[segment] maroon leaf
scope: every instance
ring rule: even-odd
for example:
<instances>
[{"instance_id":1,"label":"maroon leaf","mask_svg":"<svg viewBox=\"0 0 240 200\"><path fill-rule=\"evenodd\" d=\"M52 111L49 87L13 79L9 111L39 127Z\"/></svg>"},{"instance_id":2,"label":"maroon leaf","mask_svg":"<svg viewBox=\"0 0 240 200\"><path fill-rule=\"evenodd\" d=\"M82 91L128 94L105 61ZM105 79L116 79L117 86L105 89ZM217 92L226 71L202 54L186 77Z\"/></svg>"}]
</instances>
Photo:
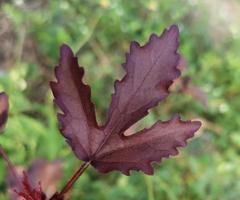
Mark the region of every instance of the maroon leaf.
<instances>
[{"instance_id":1,"label":"maroon leaf","mask_svg":"<svg viewBox=\"0 0 240 200\"><path fill-rule=\"evenodd\" d=\"M125 174L129 174L129 170L141 170L147 174L153 174L153 169L150 162L155 161L159 162L162 158L177 154L177 147L186 146L186 140L193 136L194 132L198 130L200 126L200 122L182 121L177 116L166 122L159 121L149 129L145 129L131 136L124 136L123 132L136 122L148 114L148 110L167 97L169 93L168 89L175 79L180 76L180 72L177 68L180 55L177 53L179 32L177 26L173 25L159 37L153 34L147 44L141 47L135 42L131 43L130 52L127 56L126 63L123 65L127 73L122 80L115 83L115 90L109 110L108 115L108 119L105 125L101 127L97 126L94 107L90 99L90 88L82 82L83 74L83 69L78 66L77 59L69 47L64 44L61 48L61 57L59 66L56 69L56 74L57 82L52 82L51 87L55 98L55 102L63 112L58 117L61 127L61 131L63 135L67 140L78 158L85 161L90 161L95 168L104 173L113 170L118 170Z\"/></svg>"},{"instance_id":2,"label":"maroon leaf","mask_svg":"<svg viewBox=\"0 0 240 200\"><path fill-rule=\"evenodd\" d=\"M108 122L105 128L105 132L121 133L144 116L148 114L148 109L157 105L159 101L160 101L167 97L169 93L168 88L172 84L173 80L180 76L180 72L176 67L177 64L180 57L177 53L179 32L177 26L173 25L169 29L164 31L160 37L154 34L152 34L148 43L141 47L135 42L131 42L130 53L126 55L126 63L123 65L127 73L122 80L115 83L115 93L113 96L109 111Z\"/></svg>"},{"instance_id":3,"label":"maroon leaf","mask_svg":"<svg viewBox=\"0 0 240 200\"><path fill-rule=\"evenodd\" d=\"M45 160L35 160L30 167L27 172L29 176L29 180L32 186L36 188L38 187L40 181L42 189L48 198L49 197L50 197L56 192L58 183L60 182L60 178L63 176L62 169L63 166L61 161L59 160L54 161L50 162Z\"/></svg>"},{"instance_id":4,"label":"maroon leaf","mask_svg":"<svg viewBox=\"0 0 240 200\"><path fill-rule=\"evenodd\" d=\"M31 184L29 182L27 174L24 171L23 177L20 177L17 170L14 165L13 165L5 152L1 146L0 147L0 155L2 156L6 163L8 167L9 175L8 180L10 188L11 196L13 200L46 200L46 197L43 191L42 190L40 184L38 188L33 188Z\"/></svg>"},{"instance_id":5,"label":"maroon leaf","mask_svg":"<svg viewBox=\"0 0 240 200\"><path fill-rule=\"evenodd\" d=\"M182 92L190 95L197 100L206 108L208 107L208 100L206 92L205 92L199 87L194 85L191 78L187 76L187 77L182 78L181 81L182 86L180 90L178 90Z\"/></svg>"},{"instance_id":6,"label":"maroon leaf","mask_svg":"<svg viewBox=\"0 0 240 200\"><path fill-rule=\"evenodd\" d=\"M60 161L56 161L50 162L43 160L35 160L31 165L27 171L27 172L22 175L22 171L25 170L21 167L16 167L15 166L17 175L20 180L21 184L19 186L16 179L11 172L10 174L9 172L8 181L8 185L10 186L11 190L11 191L15 190L19 192L18 193L12 192L12 197L13 200L17 199L17 196L20 192L22 194L27 193L31 193L31 191L35 191L32 193L36 193L38 190L38 193L43 193L43 192L40 191L44 191L44 197L45 196L49 198L50 197L55 193L57 189L57 185L60 181L60 179L62 175L62 164ZM39 185L40 182L40 187Z\"/></svg>"},{"instance_id":7,"label":"maroon leaf","mask_svg":"<svg viewBox=\"0 0 240 200\"><path fill-rule=\"evenodd\" d=\"M198 101L206 108L208 107L208 100L206 92L204 91L199 87L194 85L191 78L188 76L184 76L186 77L179 77L174 83L171 87L171 91L175 91L173 90L187 94L191 96ZM179 60L177 68L182 72L184 72L187 68L187 62L183 56L181 56Z\"/></svg>"},{"instance_id":8,"label":"maroon leaf","mask_svg":"<svg viewBox=\"0 0 240 200\"><path fill-rule=\"evenodd\" d=\"M60 179L62 175L62 164L60 161L56 161L50 162L43 160L35 160L30 167L27 171L28 172L21 173L24 169L21 167L15 167L15 173L17 176L17 180L16 178L10 170L10 172L8 178L8 184L10 188L11 194L13 200L20 199L24 197L30 196L31 197L35 197L35 199L48 199L56 192L57 186L57 185L60 181ZM17 184L19 180L20 184ZM13 192L16 191L18 192Z\"/></svg>"},{"instance_id":9,"label":"maroon leaf","mask_svg":"<svg viewBox=\"0 0 240 200\"><path fill-rule=\"evenodd\" d=\"M21 180L14 165L11 162L1 145L0 146L0 156L3 158L7 165L9 173L11 178L9 179L12 185L13 183L14 187L14 189L12 192L12 199L17 200L15 199L34 200L46 200L46 195L42 192L41 188L35 189L30 185L28 179L27 174L24 174L24 176ZM0 131L3 129L6 123L8 116L8 111L9 107L8 100L8 96L3 92L1 93L0 94Z\"/></svg>"},{"instance_id":10,"label":"maroon leaf","mask_svg":"<svg viewBox=\"0 0 240 200\"><path fill-rule=\"evenodd\" d=\"M199 129L201 123L197 122L185 121L181 121L179 117L175 116L172 120L164 122L160 121L156 123L149 129L145 129L133 135L127 137L117 134L112 134L105 146L103 147L96 160L91 163L100 171L104 173L116 169L128 175L130 169L141 170L147 174L153 174L153 169L150 164L151 161L161 161L161 158L166 157L173 155L177 155L178 152L176 148L186 146L186 140L193 136L194 132Z\"/></svg>"},{"instance_id":11,"label":"maroon leaf","mask_svg":"<svg viewBox=\"0 0 240 200\"><path fill-rule=\"evenodd\" d=\"M183 88L183 92L184 92L190 95L197 100L206 108L208 108L208 99L207 94L206 92L202 90L203 89L197 86L192 85L194 84L189 84L188 87Z\"/></svg>"},{"instance_id":12,"label":"maroon leaf","mask_svg":"<svg viewBox=\"0 0 240 200\"><path fill-rule=\"evenodd\" d=\"M8 101L8 96L3 92L1 93L0 94L0 132L3 129L6 123L8 116L8 110L9 106Z\"/></svg>"},{"instance_id":13,"label":"maroon leaf","mask_svg":"<svg viewBox=\"0 0 240 200\"><path fill-rule=\"evenodd\" d=\"M82 80L84 72L83 68L79 68L77 61L77 58L73 56L71 49L67 46L63 45L61 49L61 57L59 66L57 67L55 71L58 82L56 83L52 82L51 85L52 90L55 97L55 102L61 109L64 113L64 115L60 114L58 116L61 126L61 132L75 152L77 157L82 160L86 160L90 157L91 153L91 141L93 141L95 137L96 130L97 124L95 114L94 106L90 100L91 93L90 88L88 85L83 84Z\"/></svg>"},{"instance_id":14,"label":"maroon leaf","mask_svg":"<svg viewBox=\"0 0 240 200\"><path fill-rule=\"evenodd\" d=\"M29 181L29 179L27 173L24 172L23 174L22 185L21 190L15 190L17 197L16 195L16 199L22 200L20 199L27 200L45 200L47 199L45 194L44 194L42 190L41 185L38 186L38 188L33 188ZM15 200L15 198L13 199Z\"/></svg>"},{"instance_id":15,"label":"maroon leaf","mask_svg":"<svg viewBox=\"0 0 240 200\"><path fill-rule=\"evenodd\" d=\"M60 181L61 171L62 166L60 161L56 161L51 163L48 163L42 160L39 160L33 163L33 164L27 173L24 172L22 177L22 168L15 167L10 160L0 144L0 155L3 159L6 162L9 174L7 179L12 200L45 200L49 197L56 193L56 184ZM9 104L8 103L8 97L3 91L0 95L0 131L3 129L7 121ZM55 200L63 200L63 197L54 197L54 196L50 199ZM45 192L41 189L44 188Z\"/></svg>"}]
</instances>

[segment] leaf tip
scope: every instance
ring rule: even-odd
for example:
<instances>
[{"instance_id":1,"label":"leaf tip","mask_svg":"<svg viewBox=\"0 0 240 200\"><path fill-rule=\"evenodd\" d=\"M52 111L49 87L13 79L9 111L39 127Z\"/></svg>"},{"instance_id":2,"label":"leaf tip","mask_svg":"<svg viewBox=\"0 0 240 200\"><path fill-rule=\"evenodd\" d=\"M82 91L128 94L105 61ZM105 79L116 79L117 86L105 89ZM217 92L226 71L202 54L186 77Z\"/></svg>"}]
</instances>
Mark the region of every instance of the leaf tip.
<instances>
[{"instance_id":1,"label":"leaf tip","mask_svg":"<svg viewBox=\"0 0 240 200\"><path fill-rule=\"evenodd\" d=\"M147 166L143 169L142 170L145 174L150 175L154 175L154 170L151 164L151 161L150 161L145 165Z\"/></svg>"},{"instance_id":2,"label":"leaf tip","mask_svg":"<svg viewBox=\"0 0 240 200\"><path fill-rule=\"evenodd\" d=\"M130 51L131 53L135 51L136 49L140 48L140 44L138 42L134 41L132 41L130 45Z\"/></svg>"},{"instance_id":3,"label":"leaf tip","mask_svg":"<svg viewBox=\"0 0 240 200\"><path fill-rule=\"evenodd\" d=\"M74 55L74 54L71 48L66 44L62 44L60 48L60 58L62 59L66 57L66 58L71 57L75 56Z\"/></svg>"},{"instance_id":4,"label":"leaf tip","mask_svg":"<svg viewBox=\"0 0 240 200\"><path fill-rule=\"evenodd\" d=\"M174 24L170 26L169 29L170 32L175 32L173 33L179 34L179 30L178 25Z\"/></svg>"},{"instance_id":5,"label":"leaf tip","mask_svg":"<svg viewBox=\"0 0 240 200\"><path fill-rule=\"evenodd\" d=\"M158 39L158 37L154 32L152 35L151 33L150 40L151 41L153 42Z\"/></svg>"},{"instance_id":6,"label":"leaf tip","mask_svg":"<svg viewBox=\"0 0 240 200\"><path fill-rule=\"evenodd\" d=\"M60 47L60 48L62 51L67 50L71 49L70 48L67 44L63 43Z\"/></svg>"},{"instance_id":7,"label":"leaf tip","mask_svg":"<svg viewBox=\"0 0 240 200\"><path fill-rule=\"evenodd\" d=\"M202 124L201 121L192 121L192 123L194 126L194 132L198 131L201 127Z\"/></svg>"}]
</instances>

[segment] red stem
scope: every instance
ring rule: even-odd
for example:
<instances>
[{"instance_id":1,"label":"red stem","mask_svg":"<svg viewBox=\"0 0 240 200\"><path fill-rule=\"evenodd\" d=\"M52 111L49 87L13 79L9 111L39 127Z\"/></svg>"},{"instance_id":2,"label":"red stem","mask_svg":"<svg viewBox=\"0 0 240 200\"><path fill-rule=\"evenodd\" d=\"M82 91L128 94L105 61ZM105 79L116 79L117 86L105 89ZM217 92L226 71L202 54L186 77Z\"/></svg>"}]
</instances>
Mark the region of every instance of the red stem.
<instances>
[{"instance_id":1,"label":"red stem","mask_svg":"<svg viewBox=\"0 0 240 200\"><path fill-rule=\"evenodd\" d=\"M91 162L90 161L88 162L84 162L72 177L67 183L64 187L59 194L59 196L64 196L64 194L65 194L71 189L74 184L83 173L88 167L89 166Z\"/></svg>"}]
</instances>

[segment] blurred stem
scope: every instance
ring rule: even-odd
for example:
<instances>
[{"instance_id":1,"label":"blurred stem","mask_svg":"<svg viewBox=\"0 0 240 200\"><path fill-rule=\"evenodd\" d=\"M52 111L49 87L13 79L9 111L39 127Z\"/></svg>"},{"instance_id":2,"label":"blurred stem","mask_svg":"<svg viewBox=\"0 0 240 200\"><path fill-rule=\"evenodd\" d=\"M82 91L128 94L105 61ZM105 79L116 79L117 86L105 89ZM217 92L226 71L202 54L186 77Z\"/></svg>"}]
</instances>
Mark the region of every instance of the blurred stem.
<instances>
[{"instance_id":1,"label":"blurred stem","mask_svg":"<svg viewBox=\"0 0 240 200\"><path fill-rule=\"evenodd\" d=\"M6 153L0 144L0 154L6 162L8 167L8 169L12 175L14 177L17 184L20 189L21 187L21 182L19 176L17 174L16 170L14 166L8 157Z\"/></svg>"},{"instance_id":2,"label":"blurred stem","mask_svg":"<svg viewBox=\"0 0 240 200\"><path fill-rule=\"evenodd\" d=\"M80 41L82 42L78 45L78 49L76 53L76 56L79 56L80 54L81 48L89 41L92 36L92 34L93 34L96 27L98 23L99 22L102 15L102 14L103 13L99 14L90 22L88 23L90 24L89 27L90 31L89 32L83 41Z\"/></svg>"},{"instance_id":3,"label":"blurred stem","mask_svg":"<svg viewBox=\"0 0 240 200\"><path fill-rule=\"evenodd\" d=\"M110 66L110 62L111 63L108 57L102 49L96 40L93 39L89 41L89 44L96 55L101 62L103 67L108 66Z\"/></svg>"},{"instance_id":4,"label":"blurred stem","mask_svg":"<svg viewBox=\"0 0 240 200\"><path fill-rule=\"evenodd\" d=\"M146 183L148 195L148 200L155 200L154 195L154 190L153 183L151 177L144 175L144 178Z\"/></svg>"},{"instance_id":5,"label":"blurred stem","mask_svg":"<svg viewBox=\"0 0 240 200\"><path fill-rule=\"evenodd\" d=\"M67 183L61 191L58 196L63 197L64 195L65 194L72 188L74 184L83 173L88 167L89 166L91 162L90 161L88 162L84 162L72 177Z\"/></svg>"},{"instance_id":6,"label":"blurred stem","mask_svg":"<svg viewBox=\"0 0 240 200\"><path fill-rule=\"evenodd\" d=\"M22 27L20 30L18 37L18 42L16 46L16 63L20 63L21 61L23 48L26 34L26 27Z\"/></svg>"}]
</instances>

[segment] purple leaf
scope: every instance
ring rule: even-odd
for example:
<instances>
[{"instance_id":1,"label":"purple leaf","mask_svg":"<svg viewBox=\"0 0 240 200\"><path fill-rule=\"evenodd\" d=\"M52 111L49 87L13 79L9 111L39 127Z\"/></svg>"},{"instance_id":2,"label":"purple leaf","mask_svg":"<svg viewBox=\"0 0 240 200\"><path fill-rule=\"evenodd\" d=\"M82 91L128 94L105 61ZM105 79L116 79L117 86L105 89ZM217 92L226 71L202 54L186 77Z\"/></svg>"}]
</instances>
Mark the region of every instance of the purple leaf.
<instances>
[{"instance_id":1,"label":"purple leaf","mask_svg":"<svg viewBox=\"0 0 240 200\"><path fill-rule=\"evenodd\" d=\"M172 120L164 122L160 121L156 123L149 129L145 129L137 133L130 136L126 137L116 134L112 134L105 146L103 147L96 160L92 164L100 171L104 173L113 170L118 170L122 172L127 175L129 175L129 169L141 170L147 174L153 174L153 169L149 162L154 161L160 162L162 158L171 156L172 155L177 155L178 152L176 148L179 147L185 147L187 143L185 141L193 136L194 132L198 130L200 126L200 122L182 121L176 115Z\"/></svg>"},{"instance_id":2,"label":"purple leaf","mask_svg":"<svg viewBox=\"0 0 240 200\"><path fill-rule=\"evenodd\" d=\"M180 71L176 68L180 57L177 51L179 44L178 40L179 32L177 26L173 25L169 29L164 31L160 37L154 34L151 35L148 43L141 47L135 42L131 42L130 53L126 55L126 63L122 65L126 69L126 74L122 80L115 83L115 90L109 110L108 121L105 128L105 132L121 133L131 126L133 124L148 114L148 109L149 109L155 106L162 100L167 97L169 93L168 88L174 82L172 81L180 76Z\"/></svg>"},{"instance_id":3,"label":"purple leaf","mask_svg":"<svg viewBox=\"0 0 240 200\"><path fill-rule=\"evenodd\" d=\"M36 200L40 198L40 200L45 199L49 199L55 192L57 188L57 185L60 181L61 176L62 178L62 162L58 160L51 162L49 162L45 160L35 160L28 169L27 172L21 173L24 169L20 167L19 166L15 167L16 171L16 173L20 182L20 184L19 185L16 178L10 171L8 178L8 184L10 188L11 192L11 196L13 200L19 199L19 200L23 198L25 196L31 196L28 198L31 199L30 197L35 197L36 195ZM15 192L13 191L17 191L17 193ZM43 193L44 190L44 195Z\"/></svg>"},{"instance_id":4,"label":"purple leaf","mask_svg":"<svg viewBox=\"0 0 240 200\"><path fill-rule=\"evenodd\" d=\"M55 70L56 76L58 82L51 82L51 86L53 93L55 97L55 103L60 107L64 114L58 114L58 118L61 125L61 131L63 135L67 140L70 145L78 158L82 160L88 160L91 154L91 150L90 147L92 146L91 141L93 141L95 136L97 125L95 114L94 106L90 99L91 94L90 87L82 82L82 79L84 74L84 70L78 66L77 59L73 54L72 50L66 45L61 46L61 57L59 65Z\"/></svg>"},{"instance_id":5,"label":"purple leaf","mask_svg":"<svg viewBox=\"0 0 240 200\"><path fill-rule=\"evenodd\" d=\"M108 113L108 119L105 125L100 127L97 124L95 115L94 106L90 99L90 88L82 82L83 74L83 68L79 67L77 60L70 48L64 44L61 48L61 56L59 65L56 69L56 74L57 82L52 82L51 87L55 98L55 102L64 113L58 115L62 133L72 148L76 156L81 160L90 161L93 166L101 172L105 173L114 170L118 170L125 174L129 174L129 170L141 170L147 174L153 174L153 169L150 162L155 161L159 162L162 158L177 154L177 147L186 146L186 140L191 137L200 128L201 122L183 121L176 117L166 122L159 121L149 129L145 129L131 136L124 136L124 131L138 121L148 114L148 110L155 106L169 95L168 89L175 79L180 76L180 72L177 67L180 57L177 52L179 32L177 26L173 25L169 29L164 31L160 37L153 34L150 38L147 44L141 47L135 42L131 43L130 52L124 65L126 73L122 80L115 83L115 92L112 99Z\"/></svg>"}]
</instances>

